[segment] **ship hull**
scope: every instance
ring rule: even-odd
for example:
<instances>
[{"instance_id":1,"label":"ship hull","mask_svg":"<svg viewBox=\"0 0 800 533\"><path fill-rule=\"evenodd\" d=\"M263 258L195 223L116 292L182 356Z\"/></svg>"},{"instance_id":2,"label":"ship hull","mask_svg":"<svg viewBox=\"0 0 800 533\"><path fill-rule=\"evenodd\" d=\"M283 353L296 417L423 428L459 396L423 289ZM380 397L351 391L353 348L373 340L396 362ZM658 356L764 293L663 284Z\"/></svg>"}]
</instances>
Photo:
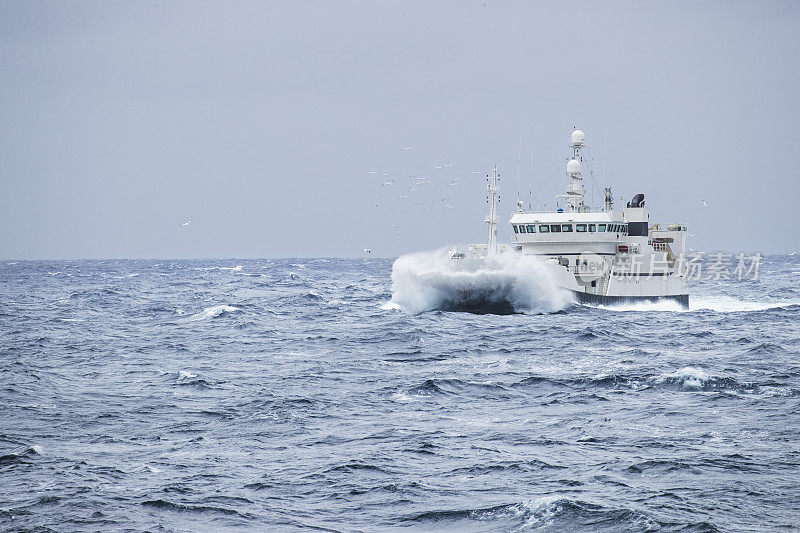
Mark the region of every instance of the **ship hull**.
<instances>
[{"instance_id":1,"label":"ship hull","mask_svg":"<svg viewBox=\"0 0 800 533\"><path fill-rule=\"evenodd\" d=\"M594 294L579 291L571 290L580 303L600 305L618 305L644 303L674 302L680 305L684 309L689 309L689 294L683 294L660 296L610 296Z\"/></svg>"}]
</instances>

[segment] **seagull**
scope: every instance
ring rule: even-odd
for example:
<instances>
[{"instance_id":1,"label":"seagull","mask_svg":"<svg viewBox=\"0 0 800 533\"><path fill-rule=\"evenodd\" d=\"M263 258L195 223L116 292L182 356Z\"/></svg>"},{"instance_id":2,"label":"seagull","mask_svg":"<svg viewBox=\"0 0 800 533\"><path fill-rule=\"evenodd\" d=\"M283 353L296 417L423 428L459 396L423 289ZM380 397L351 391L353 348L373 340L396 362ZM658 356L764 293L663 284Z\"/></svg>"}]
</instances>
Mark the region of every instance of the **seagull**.
<instances>
[{"instance_id":1,"label":"seagull","mask_svg":"<svg viewBox=\"0 0 800 533\"><path fill-rule=\"evenodd\" d=\"M370 249L364 248L363 251L365 253L370 254L372 250Z\"/></svg>"},{"instance_id":2,"label":"seagull","mask_svg":"<svg viewBox=\"0 0 800 533\"><path fill-rule=\"evenodd\" d=\"M697 235L695 234L688 233L686 234L690 237L693 237Z\"/></svg>"},{"instance_id":3,"label":"seagull","mask_svg":"<svg viewBox=\"0 0 800 533\"><path fill-rule=\"evenodd\" d=\"M449 185L452 186L454 186L458 184L462 179L463 178L456 178L452 180Z\"/></svg>"},{"instance_id":4,"label":"seagull","mask_svg":"<svg viewBox=\"0 0 800 533\"><path fill-rule=\"evenodd\" d=\"M394 180L390 179L388 179L381 185L382 187L385 186L390 185L394 183Z\"/></svg>"},{"instance_id":5,"label":"seagull","mask_svg":"<svg viewBox=\"0 0 800 533\"><path fill-rule=\"evenodd\" d=\"M704 200L702 200L703 206L706 207L710 207L710 205Z\"/></svg>"},{"instance_id":6,"label":"seagull","mask_svg":"<svg viewBox=\"0 0 800 533\"><path fill-rule=\"evenodd\" d=\"M403 150L411 150L414 148L412 147L403 147Z\"/></svg>"},{"instance_id":7,"label":"seagull","mask_svg":"<svg viewBox=\"0 0 800 533\"><path fill-rule=\"evenodd\" d=\"M797 253L794 251L788 254L789 256L793 256Z\"/></svg>"},{"instance_id":8,"label":"seagull","mask_svg":"<svg viewBox=\"0 0 800 533\"><path fill-rule=\"evenodd\" d=\"M188 228L191 223L191 220L188 221L179 225L181 227L186 227Z\"/></svg>"},{"instance_id":9,"label":"seagull","mask_svg":"<svg viewBox=\"0 0 800 533\"><path fill-rule=\"evenodd\" d=\"M379 173L376 171L369 171L369 174L377 175Z\"/></svg>"},{"instance_id":10,"label":"seagull","mask_svg":"<svg viewBox=\"0 0 800 533\"><path fill-rule=\"evenodd\" d=\"M454 165L450 164L445 164L441 166L444 168L451 167Z\"/></svg>"}]
</instances>

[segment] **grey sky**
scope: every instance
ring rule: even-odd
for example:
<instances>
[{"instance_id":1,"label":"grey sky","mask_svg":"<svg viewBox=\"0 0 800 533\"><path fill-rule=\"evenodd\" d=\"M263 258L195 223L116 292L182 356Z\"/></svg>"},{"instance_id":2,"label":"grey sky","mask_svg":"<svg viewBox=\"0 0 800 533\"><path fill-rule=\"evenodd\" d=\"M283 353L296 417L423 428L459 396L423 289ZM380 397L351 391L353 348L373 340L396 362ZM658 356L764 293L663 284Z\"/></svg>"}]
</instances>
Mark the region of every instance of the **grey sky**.
<instances>
[{"instance_id":1,"label":"grey sky","mask_svg":"<svg viewBox=\"0 0 800 533\"><path fill-rule=\"evenodd\" d=\"M655 221L688 223L693 248L774 253L800 249L798 223L800 164L800 2L548 2L217 2L5 2L0 9L0 258L360 256L363 247L383 256L485 239L482 174L495 162L503 175L501 213L506 222L516 199L517 152L522 130L521 182L526 201L532 144L534 148L534 190L545 187L534 203L551 206L566 181L563 171L545 185L568 154L567 142L573 123L586 132L598 188L610 182L617 196L644 192ZM397 197L410 187L409 175L429 177L432 210ZM383 177L369 171L385 172L396 182L382 188ZM508 240L508 225L502 224L501 241Z\"/></svg>"}]
</instances>

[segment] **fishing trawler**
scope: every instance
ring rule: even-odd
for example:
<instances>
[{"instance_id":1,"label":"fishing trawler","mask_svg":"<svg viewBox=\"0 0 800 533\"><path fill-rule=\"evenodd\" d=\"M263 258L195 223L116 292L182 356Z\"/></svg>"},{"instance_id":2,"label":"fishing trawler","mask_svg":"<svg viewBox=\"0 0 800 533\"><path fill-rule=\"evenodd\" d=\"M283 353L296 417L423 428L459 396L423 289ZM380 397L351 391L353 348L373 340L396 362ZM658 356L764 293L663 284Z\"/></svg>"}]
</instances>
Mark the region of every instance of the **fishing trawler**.
<instances>
[{"instance_id":1,"label":"fishing trawler","mask_svg":"<svg viewBox=\"0 0 800 533\"><path fill-rule=\"evenodd\" d=\"M686 225L672 224L664 228L651 222L643 194L637 194L622 208L615 208L611 188L604 188L604 206L594 210L584 202L586 193L582 172L584 161L581 151L586 146L586 137L582 131L575 129L570 136L571 157L566 166L568 181L564 194L557 196L562 205L553 212L535 212L520 202L509 220L512 231L512 243L508 246L497 245L497 204L499 200L498 176L496 167L488 177L487 189L490 211L487 219L489 234L487 245L471 244L465 254L453 249L451 259L488 258L495 254L515 253L543 260L559 286L573 293L579 302L594 304L612 304L638 302L673 301L688 309L689 298L686 280L679 263L685 251Z\"/></svg>"}]
</instances>

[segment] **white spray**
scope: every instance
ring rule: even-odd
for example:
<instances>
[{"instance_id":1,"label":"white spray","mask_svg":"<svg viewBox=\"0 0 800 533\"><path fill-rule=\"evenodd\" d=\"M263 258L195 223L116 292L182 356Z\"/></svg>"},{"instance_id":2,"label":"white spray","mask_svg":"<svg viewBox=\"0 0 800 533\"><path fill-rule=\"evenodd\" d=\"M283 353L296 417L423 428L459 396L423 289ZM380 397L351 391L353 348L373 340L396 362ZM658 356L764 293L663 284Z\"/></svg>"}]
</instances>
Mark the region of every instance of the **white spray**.
<instances>
[{"instance_id":1,"label":"white spray","mask_svg":"<svg viewBox=\"0 0 800 533\"><path fill-rule=\"evenodd\" d=\"M396 307L413 314L439 309L448 310L459 310L468 309L479 312L506 307L514 312L549 313L564 309L573 303L572 295L557 286L546 266L537 259L516 254L497 254L484 261L471 263L450 259L445 249L436 251L412 253L400 257L393 263L392 280L392 300L386 307Z\"/></svg>"}]
</instances>

